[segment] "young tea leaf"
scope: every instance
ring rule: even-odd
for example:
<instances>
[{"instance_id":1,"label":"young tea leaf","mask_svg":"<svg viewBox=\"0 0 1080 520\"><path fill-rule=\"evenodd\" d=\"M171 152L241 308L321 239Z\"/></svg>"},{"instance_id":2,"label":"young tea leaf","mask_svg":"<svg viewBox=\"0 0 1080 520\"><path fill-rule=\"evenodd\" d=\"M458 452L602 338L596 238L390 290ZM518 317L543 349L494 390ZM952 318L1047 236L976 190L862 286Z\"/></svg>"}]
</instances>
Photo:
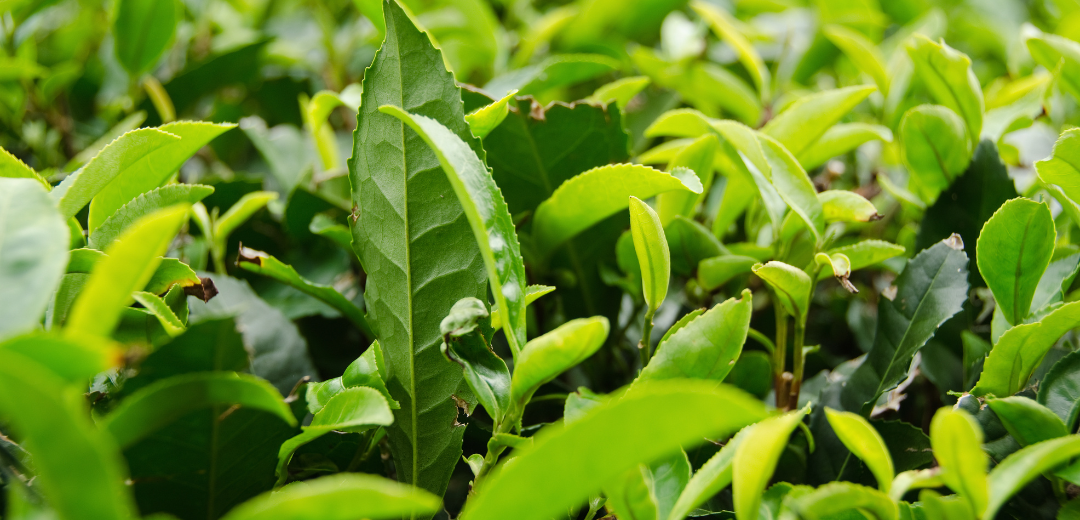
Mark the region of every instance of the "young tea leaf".
<instances>
[{"instance_id":1,"label":"young tea leaf","mask_svg":"<svg viewBox=\"0 0 1080 520\"><path fill-rule=\"evenodd\" d=\"M662 341L654 356L638 377L638 381L677 378L686 378L722 381L730 371L739 357L748 332L752 307L751 292L744 289L740 299L731 298L691 320Z\"/></svg>"},{"instance_id":2,"label":"young tea leaf","mask_svg":"<svg viewBox=\"0 0 1080 520\"><path fill-rule=\"evenodd\" d=\"M653 312L660 307L667 294L671 268L669 247L658 215L644 202L633 196L629 196L631 230L638 262L641 267L642 283L645 300Z\"/></svg>"},{"instance_id":3,"label":"young tea leaf","mask_svg":"<svg viewBox=\"0 0 1080 520\"><path fill-rule=\"evenodd\" d=\"M834 432L848 450L864 462L870 469L878 483L878 489L883 493L888 494L895 475L892 458L889 453L888 448L881 436L865 418L858 414L825 408L826 417Z\"/></svg>"},{"instance_id":4,"label":"young tea leaf","mask_svg":"<svg viewBox=\"0 0 1080 520\"><path fill-rule=\"evenodd\" d=\"M442 507L442 501L438 497L418 488L373 475L342 473L291 484L277 491L264 493L241 504L227 513L222 520L351 520L357 518L376 520L390 520L411 516L432 515Z\"/></svg>"},{"instance_id":5,"label":"young tea leaf","mask_svg":"<svg viewBox=\"0 0 1080 520\"><path fill-rule=\"evenodd\" d=\"M986 510L991 496L986 475L989 459L982 449L983 433L977 422L965 411L942 408L935 414L930 427L930 437L935 457L942 469L941 477L946 484L960 495L979 516Z\"/></svg>"},{"instance_id":6,"label":"young tea leaf","mask_svg":"<svg viewBox=\"0 0 1080 520\"><path fill-rule=\"evenodd\" d=\"M1034 371L1039 365L1046 354L1064 334L1075 327L1080 318L1080 302L1072 302L1059 307L1036 322L1018 325L1007 330L994 346L984 363L982 374L972 393L979 396L990 394L1000 397L1008 397L1024 388Z\"/></svg>"},{"instance_id":7,"label":"young tea leaf","mask_svg":"<svg viewBox=\"0 0 1080 520\"><path fill-rule=\"evenodd\" d=\"M1029 199L1019 198L1005 202L984 225L977 244L977 256L980 273L993 293L998 306L1009 323L1015 325L1022 323L1027 316L1039 281L1049 264L1053 254L1056 237L1055 225L1048 205L1037 203Z\"/></svg>"},{"instance_id":8,"label":"young tea leaf","mask_svg":"<svg viewBox=\"0 0 1080 520\"><path fill-rule=\"evenodd\" d=\"M733 498L736 516L740 520L756 520L759 516L759 509L766 486L771 478L781 455L792 433L808 412L809 408L766 419L749 427L745 437L739 445L733 459Z\"/></svg>"},{"instance_id":9,"label":"young tea leaf","mask_svg":"<svg viewBox=\"0 0 1080 520\"><path fill-rule=\"evenodd\" d=\"M982 90L971 66L971 61L967 56L944 43L936 43L921 35L916 35L907 45L907 51L915 65L917 76L938 103L951 109L961 116L965 123L970 142L978 142L981 134L984 108L984 102Z\"/></svg>"}]
</instances>

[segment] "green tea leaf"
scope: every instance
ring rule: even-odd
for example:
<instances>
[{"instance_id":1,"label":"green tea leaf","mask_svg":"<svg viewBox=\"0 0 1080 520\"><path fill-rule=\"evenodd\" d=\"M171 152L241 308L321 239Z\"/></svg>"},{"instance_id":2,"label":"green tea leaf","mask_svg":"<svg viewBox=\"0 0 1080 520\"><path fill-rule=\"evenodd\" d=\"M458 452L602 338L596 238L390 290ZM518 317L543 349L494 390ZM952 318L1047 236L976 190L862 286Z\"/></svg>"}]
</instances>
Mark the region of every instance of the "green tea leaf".
<instances>
[{"instance_id":1,"label":"green tea leaf","mask_svg":"<svg viewBox=\"0 0 1080 520\"><path fill-rule=\"evenodd\" d=\"M88 247L99 250L103 250L113 243L122 233L129 226L144 216L167 207L182 203L193 204L212 194L215 189L209 186L199 185L176 184L157 188L137 196L115 211L89 233Z\"/></svg>"},{"instance_id":2,"label":"green tea leaf","mask_svg":"<svg viewBox=\"0 0 1080 520\"><path fill-rule=\"evenodd\" d=\"M354 249L368 275L364 296L369 319L385 352L388 370L387 388L402 408L394 413L394 424L386 429L399 480L441 495L460 456L463 428L454 426L457 408L451 397L463 384L461 369L441 356L439 323L457 301L465 297L486 298L487 290L484 262L461 205L433 150L404 122L377 109L389 103L409 112L435 118L471 147L483 159L483 149L466 124L460 91L451 73L444 68L442 55L395 2L384 5L386 40L363 77L364 103L360 106L349 167L354 212L350 218ZM453 244L453 262L444 261L448 244ZM403 71L404 62L412 63L407 76Z\"/></svg>"},{"instance_id":3,"label":"green tea leaf","mask_svg":"<svg viewBox=\"0 0 1080 520\"><path fill-rule=\"evenodd\" d=\"M802 155L831 127L852 109L877 89L872 86L853 86L811 94L798 99L772 119L762 128L761 132L775 139L796 157Z\"/></svg>"},{"instance_id":4,"label":"green tea leaf","mask_svg":"<svg viewBox=\"0 0 1080 520\"><path fill-rule=\"evenodd\" d=\"M976 514L981 516L984 511L989 511L987 506L992 496L997 497L997 493L990 493L987 477L987 467L989 459L982 449L983 433L977 422L965 411L942 408L935 414L930 427L930 437L934 455L942 469L941 477L945 483L962 497Z\"/></svg>"},{"instance_id":5,"label":"green tea leaf","mask_svg":"<svg viewBox=\"0 0 1080 520\"><path fill-rule=\"evenodd\" d=\"M287 467L297 449L306 444L332 431L359 432L379 426L386 426L393 423L394 416L384 396L373 388L358 386L345 389L330 398L322 408L315 414L310 424L302 427L301 433L282 443L279 451L276 472L278 476L278 485L284 484L288 476Z\"/></svg>"},{"instance_id":6,"label":"green tea leaf","mask_svg":"<svg viewBox=\"0 0 1080 520\"><path fill-rule=\"evenodd\" d=\"M361 386L372 388L379 391L387 401L392 409L399 409L400 405L391 396L386 386L385 382L388 377L388 370L382 349L378 341L374 341L365 352L348 366L342 376L321 382L312 383L308 385L306 395L309 413L314 414L321 410L328 400L345 389Z\"/></svg>"},{"instance_id":7,"label":"green tea leaf","mask_svg":"<svg viewBox=\"0 0 1080 520\"><path fill-rule=\"evenodd\" d=\"M826 417L834 432L848 450L864 462L870 469L878 483L878 489L883 493L888 494L895 475L893 463L887 447L881 436L865 418L858 414L825 408Z\"/></svg>"},{"instance_id":8,"label":"green tea leaf","mask_svg":"<svg viewBox=\"0 0 1080 520\"><path fill-rule=\"evenodd\" d=\"M822 206L823 217L826 222L865 222L882 219L882 215L878 213L876 207L868 200L855 192L843 190L828 190L817 194Z\"/></svg>"},{"instance_id":9,"label":"green tea leaf","mask_svg":"<svg viewBox=\"0 0 1080 520\"><path fill-rule=\"evenodd\" d=\"M435 153L455 192L469 222L485 263L492 292L498 305L507 314L503 324L508 342L515 356L526 342L525 327L526 315L525 311L526 277L515 227L500 190L493 180L487 167L462 139L435 120L421 115L411 114L393 106L382 106L379 110L400 119L422 137Z\"/></svg>"},{"instance_id":10,"label":"green tea leaf","mask_svg":"<svg viewBox=\"0 0 1080 520\"><path fill-rule=\"evenodd\" d=\"M1013 396L1005 398L989 400L988 404L1001 421L1009 434L1019 442L1021 446L1026 446L1046 440L1065 436L1069 434L1064 423L1053 411L1031 399L1019 396Z\"/></svg>"},{"instance_id":11,"label":"green tea leaf","mask_svg":"<svg viewBox=\"0 0 1080 520\"><path fill-rule=\"evenodd\" d=\"M237 125L190 121L179 121L162 125L159 130L180 138L179 140L169 140L165 145L155 149L145 155L143 161L131 164L100 190L91 200L88 221L88 230L92 233L117 211L141 195L164 185L188 159L218 136ZM138 1L163 2L166 0L134 0ZM121 160L128 160L125 155Z\"/></svg>"},{"instance_id":12,"label":"green tea leaf","mask_svg":"<svg viewBox=\"0 0 1080 520\"><path fill-rule=\"evenodd\" d=\"M894 520L900 516L896 505L885 492L848 482L834 482L820 487L809 493L784 501L784 506L802 518L832 518L846 511L854 510L860 513L868 513L879 520Z\"/></svg>"},{"instance_id":13,"label":"green tea leaf","mask_svg":"<svg viewBox=\"0 0 1080 520\"><path fill-rule=\"evenodd\" d=\"M875 44L859 32L839 24L832 24L823 28L823 32L827 38L844 52L857 68L868 75L875 83L882 94L888 96L889 80L884 57Z\"/></svg>"},{"instance_id":14,"label":"green tea leaf","mask_svg":"<svg viewBox=\"0 0 1080 520\"><path fill-rule=\"evenodd\" d=\"M678 152L668 163L669 172L677 167L684 167L696 173L703 186L703 192L698 194L682 191L671 191L660 193L657 197L658 212L662 226L667 227L677 216L693 217L695 208L704 198L712 183L714 155L719 145L719 141L715 135L710 133L695 140Z\"/></svg>"},{"instance_id":15,"label":"green tea leaf","mask_svg":"<svg viewBox=\"0 0 1080 520\"><path fill-rule=\"evenodd\" d=\"M105 252L107 257L96 263L90 276L68 315L66 329L72 332L108 336L119 322L121 313L133 300L132 293L145 287L150 280L161 261L160 255L164 254L182 224L188 217L190 205L176 205L147 215L128 227Z\"/></svg>"},{"instance_id":16,"label":"green tea leaf","mask_svg":"<svg viewBox=\"0 0 1080 520\"><path fill-rule=\"evenodd\" d=\"M31 333L7 339L0 343L0 350L16 353L48 369L55 375L70 383L83 383L95 375L121 363L122 351L111 342L90 336L74 338L53 333Z\"/></svg>"},{"instance_id":17,"label":"green tea leaf","mask_svg":"<svg viewBox=\"0 0 1080 520\"><path fill-rule=\"evenodd\" d=\"M1056 362L1043 378L1040 383L1036 401L1052 410L1064 423L1068 431L1074 431L1080 411L1080 354L1070 353Z\"/></svg>"},{"instance_id":18,"label":"green tea leaf","mask_svg":"<svg viewBox=\"0 0 1080 520\"><path fill-rule=\"evenodd\" d=\"M796 157L806 170L811 170L824 164L833 158L847 153L870 141L878 140L888 142L893 142L893 134L888 128L880 125L861 123L838 123L829 128L812 144Z\"/></svg>"},{"instance_id":19,"label":"green tea leaf","mask_svg":"<svg viewBox=\"0 0 1080 520\"><path fill-rule=\"evenodd\" d=\"M541 297L555 291L557 287L542 285L530 285L526 287L525 302L526 307ZM502 326L502 314L498 306L492 306L490 313L491 324L492 328L497 329Z\"/></svg>"},{"instance_id":20,"label":"green tea leaf","mask_svg":"<svg viewBox=\"0 0 1080 520\"><path fill-rule=\"evenodd\" d=\"M731 484L733 473L732 467L735 455L741 443L751 429L744 429L729 441L713 456L693 474L667 516L667 520L682 520L689 516L693 510Z\"/></svg>"},{"instance_id":21,"label":"green tea leaf","mask_svg":"<svg viewBox=\"0 0 1080 520\"><path fill-rule=\"evenodd\" d=\"M223 251L229 236L233 231L270 202L278 199L279 195L275 192L255 191L244 195L223 214L214 221L212 235L215 242Z\"/></svg>"},{"instance_id":22,"label":"green tea leaf","mask_svg":"<svg viewBox=\"0 0 1080 520\"><path fill-rule=\"evenodd\" d=\"M601 317L572 320L526 344L515 364L510 390L511 404L518 418L533 395L542 385L585 360L599 349L607 338L609 331L608 319Z\"/></svg>"},{"instance_id":23,"label":"green tea leaf","mask_svg":"<svg viewBox=\"0 0 1080 520\"><path fill-rule=\"evenodd\" d=\"M371 329L362 310L331 286L314 283L300 276L292 266L283 263L274 257L263 252L241 246L237 261L237 265L243 269L263 275L290 286L323 302L338 310L363 332L366 337L374 339L375 335Z\"/></svg>"},{"instance_id":24,"label":"green tea leaf","mask_svg":"<svg viewBox=\"0 0 1080 520\"><path fill-rule=\"evenodd\" d=\"M600 87L591 95L584 99L588 102L606 105L613 101L615 102L620 111L624 111L627 104L639 93L650 84L650 78L643 76L634 76L619 79Z\"/></svg>"},{"instance_id":25,"label":"green tea leaf","mask_svg":"<svg viewBox=\"0 0 1080 520\"><path fill-rule=\"evenodd\" d=\"M466 382L488 414L497 424L501 423L510 405L511 376L505 362L491 350L481 329L477 330L480 325L479 320L489 316L483 303L474 298L465 298L457 303L440 325L444 340L441 347L443 354L463 368ZM462 324L463 319L472 322L463 328ZM458 316L462 314L472 314L471 318Z\"/></svg>"},{"instance_id":26,"label":"green tea leaf","mask_svg":"<svg viewBox=\"0 0 1080 520\"><path fill-rule=\"evenodd\" d=\"M121 448L126 448L192 411L217 405L240 406L264 411L275 415L290 425L296 426L297 421L279 393L263 379L251 375L225 372L206 372L173 376L160 380L143 388L126 398L102 420L101 427L112 435Z\"/></svg>"},{"instance_id":27,"label":"green tea leaf","mask_svg":"<svg viewBox=\"0 0 1080 520\"><path fill-rule=\"evenodd\" d=\"M1027 317L1036 288L1052 257L1056 238L1055 225L1048 205L1037 203L1029 199L1019 198L1005 202L984 225L977 246L977 255L980 273L993 293L999 309L1010 324L1020 324Z\"/></svg>"},{"instance_id":28,"label":"green tea leaf","mask_svg":"<svg viewBox=\"0 0 1080 520\"><path fill-rule=\"evenodd\" d=\"M702 193L702 185L695 174L687 170L665 173L647 166L628 164L616 164L592 169L567 180L554 191L551 197L538 206L534 215L533 233L539 250L548 254L561 244L607 217L628 207L631 196L646 199L667 191L678 190L698 194Z\"/></svg>"},{"instance_id":29,"label":"green tea leaf","mask_svg":"<svg viewBox=\"0 0 1080 520\"><path fill-rule=\"evenodd\" d=\"M924 514L928 520L974 520L979 517L972 512L970 504L960 496L956 495L951 495L943 497L931 489L924 489L919 495L919 501L923 505L922 509Z\"/></svg>"},{"instance_id":30,"label":"green tea leaf","mask_svg":"<svg viewBox=\"0 0 1080 520\"><path fill-rule=\"evenodd\" d=\"M1037 322L1018 325L1007 330L1000 338L984 362L982 374L972 393L979 396L990 394L1000 397L1007 397L1023 389L1033 373L1053 345L1080 320L1080 302L1071 302L1054 310Z\"/></svg>"},{"instance_id":31,"label":"green tea leaf","mask_svg":"<svg viewBox=\"0 0 1080 520\"><path fill-rule=\"evenodd\" d=\"M805 272L788 264L777 261L771 261L763 265L757 264L751 270L770 287L781 305L788 314L804 321L809 308L813 283Z\"/></svg>"},{"instance_id":32,"label":"green tea leaf","mask_svg":"<svg viewBox=\"0 0 1080 520\"><path fill-rule=\"evenodd\" d=\"M790 208L801 219L816 240L820 241L824 226L824 216L821 202L817 197L817 191L809 177L792 155L782 145L770 138L762 135L759 139L766 159L770 167L770 179L777 192Z\"/></svg>"},{"instance_id":33,"label":"green tea leaf","mask_svg":"<svg viewBox=\"0 0 1080 520\"><path fill-rule=\"evenodd\" d=\"M648 464L641 464L627 472L617 483L605 486L604 495L607 499L606 506L621 517L645 520L666 519L675 502L691 477L692 469L686 454L680 449L678 453Z\"/></svg>"},{"instance_id":34,"label":"green tea leaf","mask_svg":"<svg viewBox=\"0 0 1080 520\"><path fill-rule=\"evenodd\" d=\"M751 272L753 266L759 263L758 258L738 255L724 255L703 260L699 263L697 278L702 287L709 291L714 290L739 275Z\"/></svg>"},{"instance_id":35,"label":"green tea leaf","mask_svg":"<svg viewBox=\"0 0 1080 520\"><path fill-rule=\"evenodd\" d=\"M740 32L733 17L722 9L712 4L699 0L694 0L691 6L708 24L720 39L725 41L734 48L739 59L746 69L754 83L762 100L770 99L771 94L771 84L770 74L759 53L753 47L745 35Z\"/></svg>"},{"instance_id":36,"label":"green tea leaf","mask_svg":"<svg viewBox=\"0 0 1080 520\"><path fill-rule=\"evenodd\" d=\"M913 176L909 186L924 202L933 203L940 193L950 185L952 181L966 169L970 161L973 142L967 133L963 120L953 111L941 105L920 105L906 111L900 125L900 132L904 163Z\"/></svg>"},{"instance_id":37,"label":"green tea leaf","mask_svg":"<svg viewBox=\"0 0 1080 520\"><path fill-rule=\"evenodd\" d=\"M1055 74L1056 78L1055 82L1061 84L1068 93L1080 100L1080 44L1073 40L1059 35L1044 33L1033 27L1025 27L1024 32L1029 33L1022 36L1025 44L1035 62L1054 72L1060 68L1060 72Z\"/></svg>"},{"instance_id":38,"label":"green tea leaf","mask_svg":"<svg viewBox=\"0 0 1080 520\"><path fill-rule=\"evenodd\" d=\"M1070 129L1063 132L1056 141L1050 158L1036 162L1035 166L1039 179L1044 183L1058 186L1067 198L1075 202L1080 201L1080 169L1076 165L1080 164L1080 129Z\"/></svg>"},{"instance_id":39,"label":"green tea leaf","mask_svg":"<svg viewBox=\"0 0 1080 520\"><path fill-rule=\"evenodd\" d=\"M0 178L22 178L33 179L42 185L47 191L52 189L51 184L35 171L19 159L6 150L0 147Z\"/></svg>"},{"instance_id":40,"label":"green tea leaf","mask_svg":"<svg viewBox=\"0 0 1080 520\"><path fill-rule=\"evenodd\" d=\"M510 91L500 99L486 106L480 108L470 113L465 116L467 122L473 135L479 138L484 138L493 130L503 122L509 113L509 101L519 92L515 89Z\"/></svg>"},{"instance_id":41,"label":"green tea leaf","mask_svg":"<svg viewBox=\"0 0 1080 520\"><path fill-rule=\"evenodd\" d=\"M955 236L917 254L896 280L897 292L893 299L882 297L878 303L878 324L874 344L866 358L850 377L841 394L841 399L846 410L868 415L880 396L904 379L914 355L934 334L939 326L959 311L968 295L966 266L968 262L961 240Z\"/></svg>"},{"instance_id":42,"label":"green tea leaf","mask_svg":"<svg viewBox=\"0 0 1080 520\"><path fill-rule=\"evenodd\" d=\"M718 256L726 252L726 248L717 240L707 228L695 221L685 217L679 216L666 226L664 230L671 255L671 264L672 272L678 275L691 276L696 272L699 264L704 260Z\"/></svg>"},{"instance_id":43,"label":"green tea leaf","mask_svg":"<svg viewBox=\"0 0 1080 520\"><path fill-rule=\"evenodd\" d=\"M125 481L127 475L118 449L110 437L99 430L89 421L89 414L81 390L65 386L61 380L44 368L14 352L0 348L0 413L13 430L24 435L26 448L32 454L36 475L35 480L52 507L63 519L94 518L123 520L137 517L136 509Z\"/></svg>"},{"instance_id":44,"label":"green tea leaf","mask_svg":"<svg viewBox=\"0 0 1080 520\"><path fill-rule=\"evenodd\" d=\"M638 262L641 267L642 285L645 301L653 312L660 307L667 294L671 268L669 246L658 215L646 203L631 195L629 199L631 230Z\"/></svg>"},{"instance_id":45,"label":"green tea leaf","mask_svg":"<svg viewBox=\"0 0 1080 520\"><path fill-rule=\"evenodd\" d=\"M156 269L145 286L144 291L156 294L166 293L173 285L179 285L186 288L202 284L202 280L192 268L175 258L160 258ZM70 274L81 273L91 273L98 262L108 257L105 253L92 249L73 249L71 253L66 272Z\"/></svg>"},{"instance_id":46,"label":"green tea leaf","mask_svg":"<svg viewBox=\"0 0 1080 520\"><path fill-rule=\"evenodd\" d=\"M639 376L637 381L677 378L701 379L723 381L739 357L746 339L752 311L751 292L745 289L739 299L731 298L721 303L685 324L659 345L655 354Z\"/></svg>"},{"instance_id":47,"label":"green tea leaf","mask_svg":"<svg viewBox=\"0 0 1080 520\"><path fill-rule=\"evenodd\" d=\"M435 514L442 506L441 500L436 496L417 488L372 475L349 473L342 473L291 484L271 493L267 492L243 503L227 513L222 520L351 520L357 518L376 520L391 520L404 517Z\"/></svg>"},{"instance_id":48,"label":"green tea leaf","mask_svg":"<svg viewBox=\"0 0 1080 520\"><path fill-rule=\"evenodd\" d=\"M518 90L518 96L539 95L555 88L573 85L587 81L619 68L621 63L609 57L598 54L565 54L549 56L540 63L512 71L495 78L484 86L484 90L500 98L514 90Z\"/></svg>"},{"instance_id":49,"label":"green tea leaf","mask_svg":"<svg viewBox=\"0 0 1080 520\"><path fill-rule=\"evenodd\" d=\"M1080 264L1080 253L1076 253L1066 257L1052 260L1039 281L1033 297L1029 314L1033 314L1047 307L1064 299L1065 292L1076 278Z\"/></svg>"},{"instance_id":50,"label":"green tea leaf","mask_svg":"<svg viewBox=\"0 0 1080 520\"><path fill-rule=\"evenodd\" d=\"M1080 454L1080 436L1070 435L1031 445L1020 450L1007 457L989 473L989 500L984 513L984 518L993 518L1003 505L1029 482L1040 475L1066 463L1066 462Z\"/></svg>"},{"instance_id":51,"label":"green tea leaf","mask_svg":"<svg viewBox=\"0 0 1080 520\"><path fill-rule=\"evenodd\" d=\"M177 12L178 8L174 0L122 0L117 2L115 19L113 25L114 42L116 57L131 76L137 77L154 67L173 39L178 20Z\"/></svg>"},{"instance_id":52,"label":"green tea leaf","mask_svg":"<svg viewBox=\"0 0 1080 520\"><path fill-rule=\"evenodd\" d=\"M146 311L154 315L158 320L169 336L176 336L182 333L185 328L184 324L163 299L150 292L136 291L132 293L133 299L145 308Z\"/></svg>"},{"instance_id":53,"label":"green tea leaf","mask_svg":"<svg viewBox=\"0 0 1080 520\"><path fill-rule=\"evenodd\" d=\"M84 166L66 178L49 194L57 204L65 220L74 216L115 179L127 176L128 171L141 172L150 161L145 161L163 150L181 141L180 137L158 129L150 128L143 128L125 133L107 145ZM116 209L124 203L118 203ZM103 214L102 220L108 216Z\"/></svg>"},{"instance_id":54,"label":"green tea leaf","mask_svg":"<svg viewBox=\"0 0 1080 520\"><path fill-rule=\"evenodd\" d=\"M60 283L69 256L68 249L69 233L64 219L50 200L47 192L36 180L0 178L0 251L4 251L0 259L0 317L0 339L31 330L38 326L54 291Z\"/></svg>"},{"instance_id":55,"label":"green tea leaf","mask_svg":"<svg viewBox=\"0 0 1080 520\"><path fill-rule=\"evenodd\" d=\"M736 516L739 520L757 520L763 494L791 434L809 411L809 408L777 416L768 418L749 427L744 439L738 446L733 459L733 499Z\"/></svg>"},{"instance_id":56,"label":"green tea leaf","mask_svg":"<svg viewBox=\"0 0 1080 520\"><path fill-rule=\"evenodd\" d=\"M984 105L983 92L971 67L971 61L967 56L944 43L935 43L925 36L916 35L906 44L907 51L915 65L917 76L938 103L947 107L961 116L965 123L970 142L978 142L982 128Z\"/></svg>"},{"instance_id":57,"label":"green tea leaf","mask_svg":"<svg viewBox=\"0 0 1080 520\"><path fill-rule=\"evenodd\" d=\"M547 427L538 433L532 446L520 450L511 463L498 466L477 488L462 514L462 519L511 518L522 520L541 520L550 518L575 505L639 464L650 462L707 438L720 438L747 424L765 418L766 412L760 403L739 391L710 382L688 381L657 381L639 385L619 399L614 399L599 405L572 422ZM723 414L713 413L718 409L726 410Z\"/></svg>"}]
</instances>

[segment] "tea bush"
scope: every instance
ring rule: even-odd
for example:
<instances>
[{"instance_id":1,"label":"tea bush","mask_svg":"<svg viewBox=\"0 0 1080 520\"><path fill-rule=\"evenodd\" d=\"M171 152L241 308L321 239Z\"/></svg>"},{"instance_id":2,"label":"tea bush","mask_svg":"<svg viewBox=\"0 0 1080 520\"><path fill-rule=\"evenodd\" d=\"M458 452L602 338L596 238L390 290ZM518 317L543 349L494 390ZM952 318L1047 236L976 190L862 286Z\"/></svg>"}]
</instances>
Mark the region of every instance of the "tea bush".
<instances>
[{"instance_id":1,"label":"tea bush","mask_svg":"<svg viewBox=\"0 0 1080 520\"><path fill-rule=\"evenodd\" d=\"M684 518L895 519L1080 518L1080 352L1080 130L1080 4L1066 0L537 0L116 0L0 0L0 510L7 519L561 519L680 520Z\"/></svg>"}]
</instances>

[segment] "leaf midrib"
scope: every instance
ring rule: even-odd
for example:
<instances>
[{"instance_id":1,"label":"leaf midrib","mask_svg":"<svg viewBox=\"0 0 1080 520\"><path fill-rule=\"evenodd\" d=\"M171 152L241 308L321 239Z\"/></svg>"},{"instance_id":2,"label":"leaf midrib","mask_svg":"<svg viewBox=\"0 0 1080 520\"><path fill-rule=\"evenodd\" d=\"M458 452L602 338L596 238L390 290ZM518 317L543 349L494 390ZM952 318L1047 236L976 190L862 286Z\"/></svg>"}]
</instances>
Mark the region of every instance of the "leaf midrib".
<instances>
[{"instance_id":1,"label":"leaf midrib","mask_svg":"<svg viewBox=\"0 0 1080 520\"><path fill-rule=\"evenodd\" d=\"M1012 296L1013 302L1013 319L1020 322L1027 313L1020 314L1019 301L1020 283L1022 272L1022 266L1026 241L1034 218L1037 212L1037 210L1030 213L1022 234L1020 244L1019 250L1014 271L1013 288L1013 292Z\"/></svg>"}]
</instances>

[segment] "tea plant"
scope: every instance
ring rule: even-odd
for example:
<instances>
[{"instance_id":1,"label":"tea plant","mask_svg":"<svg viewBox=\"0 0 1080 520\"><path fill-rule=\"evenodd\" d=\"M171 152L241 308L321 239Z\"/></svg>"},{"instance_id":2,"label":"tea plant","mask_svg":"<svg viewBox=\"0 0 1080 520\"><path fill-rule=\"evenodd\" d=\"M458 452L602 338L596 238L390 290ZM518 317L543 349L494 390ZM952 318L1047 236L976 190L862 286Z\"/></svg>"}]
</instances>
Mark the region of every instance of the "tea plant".
<instances>
[{"instance_id":1,"label":"tea plant","mask_svg":"<svg viewBox=\"0 0 1080 520\"><path fill-rule=\"evenodd\" d=\"M1064 1L876 2L413 0L190 2L143 0L101 2L4 0L0 86L0 515L12 519L583 519L784 518L968 519L1080 517L1080 363L1075 330L1080 327L1080 109L1080 7Z\"/></svg>"}]
</instances>

